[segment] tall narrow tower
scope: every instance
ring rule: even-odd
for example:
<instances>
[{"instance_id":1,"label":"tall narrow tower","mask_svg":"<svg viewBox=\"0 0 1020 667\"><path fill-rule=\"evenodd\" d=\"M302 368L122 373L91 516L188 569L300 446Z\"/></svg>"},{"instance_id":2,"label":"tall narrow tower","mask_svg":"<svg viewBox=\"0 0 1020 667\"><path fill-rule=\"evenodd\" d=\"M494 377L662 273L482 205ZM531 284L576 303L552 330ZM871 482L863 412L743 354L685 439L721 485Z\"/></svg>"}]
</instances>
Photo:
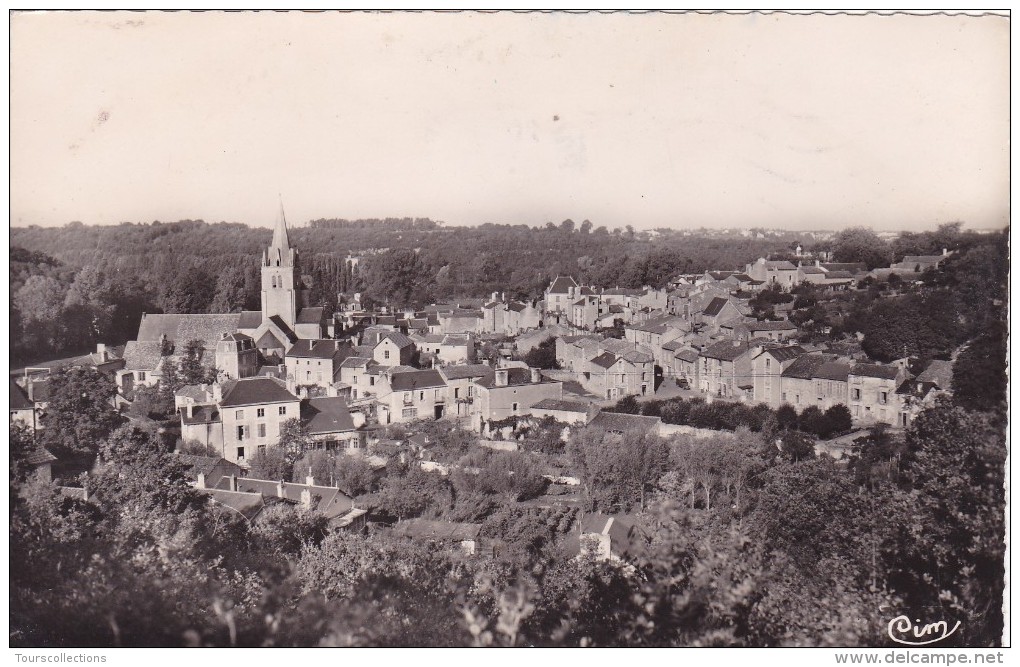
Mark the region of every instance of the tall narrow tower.
<instances>
[{"instance_id":1,"label":"tall narrow tower","mask_svg":"<svg viewBox=\"0 0 1020 667\"><path fill-rule=\"evenodd\" d=\"M275 226L271 246L264 252L262 267L262 306L263 322L276 314L293 330L297 317L299 276L298 251L290 246L286 221L281 198L279 211Z\"/></svg>"}]
</instances>

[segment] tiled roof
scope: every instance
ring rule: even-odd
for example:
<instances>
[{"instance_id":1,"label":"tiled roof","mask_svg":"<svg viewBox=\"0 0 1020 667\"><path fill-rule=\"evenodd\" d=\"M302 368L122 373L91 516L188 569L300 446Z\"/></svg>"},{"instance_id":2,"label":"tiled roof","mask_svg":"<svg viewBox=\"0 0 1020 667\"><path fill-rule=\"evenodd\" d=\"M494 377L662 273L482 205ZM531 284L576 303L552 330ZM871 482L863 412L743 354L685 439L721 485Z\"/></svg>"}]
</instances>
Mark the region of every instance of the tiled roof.
<instances>
[{"instance_id":1,"label":"tiled roof","mask_svg":"<svg viewBox=\"0 0 1020 667\"><path fill-rule=\"evenodd\" d=\"M236 332L241 316L238 312L230 314L147 314L142 316L136 341L160 342L161 334L178 346L186 345L190 340L202 340L206 349L213 349L224 333Z\"/></svg>"},{"instance_id":2,"label":"tiled roof","mask_svg":"<svg viewBox=\"0 0 1020 667\"><path fill-rule=\"evenodd\" d=\"M847 363L837 362L826 362L820 365L816 370L813 379L823 379L837 381L846 382L851 369L851 365Z\"/></svg>"},{"instance_id":3,"label":"tiled roof","mask_svg":"<svg viewBox=\"0 0 1020 667\"><path fill-rule=\"evenodd\" d=\"M610 352L605 352L590 360L590 362L596 365L607 369L613 366L618 360L614 354Z\"/></svg>"},{"instance_id":4,"label":"tiled roof","mask_svg":"<svg viewBox=\"0 0 1020 667\"><path fill-rule=\"evenodd\" d=\"M545 410L553 410L586 413L588 409L588 404L574 401L546 398L532 406L532 409Z\"/></svg>"},{"instance_id":5,"label":"tiled roof","mask_svg":"<svg viewBox=\"0 0 1020 667\"><path fill-rule=\"evenodd\" d=\"M418 389L438 387L446 386L446 382L438 371L433 369L416 371L396 374L392 376L390 384L393 391L410 391Z\"/></svg>"},{"instance_id":6,"label":"tiled roof","mask_svg":"<svg viewBox=\"0 0 1020 667\"><path fill-rule=\"evenodd\" d=\"M868 270L867 269L866 265L862 263L821 263L820 266L828 272L837 271L859 272Z\"/></svg>"},{"instance_id":7,"label":"tiled roof","mask_svg":"<svg viewBox=\"0 0 1020 667\"><path fill-rule=\"evenodd\" d=\"M853 278L853 274L848 271L838 270L828 272L825 276L826 280L849 280Z\"/></svg>"},{"instance_id":8,"label":"tiled roof","mask_svg":"<svg viewBox=\"0 0 1020 667\"><path fill-rule=\"evenodd\" d=\"M753 321L744 323L751 332L760 331L786 331L795 330L798 328L789 321L784 320L782 321Z\"/></svg>"},{"instance_id":9,"label":"tiled roof","mask_svg":"<svg viewBox=\"0 0 1020 667\"><path fill-rule=\"evenodd\" d=\"M459 523L416 518L397 522L393 527L393 534L404 537L421 539L459 541L473 540L478 539L482 524Z\"/></svg>"},{"instance_id":10,"label":"tiled roof","mask_svg":"<svg viewBox=\"0 0 1020 667\"><path fill-rule=\"evenodd\" d=\"M619 356L627 361L635 364L650 363L654 361L654 357L652 355L636 350L628 350Z\"/></svg>"},{"instance_id":11,"label":"tiled roof","mask_svg":"<svg viewBox=\"0 0 1020 667\"><path fill-rule=\"evenodd\" d=\"M443 367L440 371L448 380L471 378L478 378L493 372L491 367L485 364L463 364L459 365L452 365Z\"/></svg>"},{"instance_id":12,"label":"tiled roof","mask_svg":"<svg viewBox=\"0 0 1020 667\"><path fill-rule=\"evenodd\" d=\"M304 307L299 312L296 319L296 324L318 324L323 319L324 307Z\"/></svg>"},{"instance_id":13,"label":"tiled roof","mask_svg":"<svg viewBox=\"0 0 1020 667\"><path fill-rule=\"evenodd\" d=\"M352 356L343 360L340 367L343 368L359 368L365 366L373 360L371 358Z\"/></svg>"},{"instance_id":14,"label":"tiled roof","mask_svg":"<svg viewBox=\"0 0 1020 667\"><path fill-rule=\"evenodd\" d=\"M781 347L768 349L763 352L763 354L767 353L780 362L791 360L803 355L806 351L801 346L788 346L786 347Z\"/></svg>"},{"instance_id":15,"label":"tiled roof","mask_svg":"<svg viewBox=\"0 0 1020 667\"><path fill-rule=\"evenodd\" d=\"M819 267L813 266L801 266L800 269L801 272L806 275L825 274L825 271Z\"/></svg>"},{"instance_id":16,"label":"tiled roof","mask_svg":"<svg viewBox=\"0 0 1020 667\"><path fill-rule=\"evenodd\" d=\"M178 453L178 458L188 469L190 475L196 479L199 473L204 475L207 486L215 486L224 475L241 475L241 469L238 465L220 457L198 456Z\"/></svg>"},{"instance_id":17,"label":"tiled roof","mask_svg":"<svg viewBox=\"0 0 1020 667\"><path fill-rule=\"evenodd\" d=\"M349 347L349 344L339 341L324 339L303 339L297 341L285 355L290 358L304 358L331 359L338 351L338 344L343 347Z\"/></svg>"},{"instance_id":18,"label":"tiled roof","mask_svg":"<svg viewBox=\"0 0 1020 667\"><path fill-rule=\"evenodd\" d=\"M298 339L296 335L293 331L279 315L274 315L269 318L269 322L275 325L286 337L289 342L292 343L296 342Z\"/></svg>"},{"instance_id":19,"label":"tiled roof","mask_svg":"<svg viewBox=\"0 0 1020 667\"><path fill-rule=\"evenodd\" d=\"M283 487L283 499L295 503L301 502L302 491L308 490L311 494L312 508L324 514L328 517L338 516L350 510L353 506L353 501L337 488L284 482ZM264 480L248 478L237 478L237 484L238 492L249 494L258 494L266 498L279 498L279 482L272 480ZM219 491L230 487L230 478L222 478L217 486Z\"/></svg>"},{"instance_id":20,"label":"tiled roof","mask_svg":"<svg viewBox=\"0 0 1020 667\"><path fill-rule=\"evenodd\" d=\"M518 302L511 302L507 307L509 311L518 312L522 312L527 309L528 305Z\"/></svg>"},{"instance_id":21,"label":"tiled roof","mask_svg":"<svg viewBox=\"0 0 1020 667\"><path fill-rule=\"evenodd\" d=\"M374 346L368 345L360 345L358 346L354 346L351 351L353 356L365 358L374 358Z\"/></svg>"},{"instance_id":22,"label":"tiled roof","mask_svg":"<svg viewBox=\"0 0 1020 667\"><path fill-rule=\"evenodd\" d=\"M705 308L703 312L704 316L712 317L717 316L723 309L728 302L727 299L720 297L714 297Z\"/></svg>"},{"instance_id":23,"label":"tiled roof","mask_svg":"<svg viewBox=\"0 0 1020 667\"><path fill-rule=\"evenodd\" d=\"M715 280L720 281L724 280L729 277L735 274L737 272L729 271L710 271L706 273Z\"/></svg>"},{"instance_id":24,"label":"tiled roof","mask_svg":"<svg viewBox=\"0 0 1020 667\"><path fill-rule=\"evenodd\" d=\"M952 362L941 360L932 360L924 371L919 374L916 379L921 382L929 382L933 383L943 390L947 390L951 387L953 375Z\"/></svg>"},{"instance_id":25,"label":"tiled roof","mask_svg":"<svg viewBox=\"0 0 1020 667\"><path fill-rule=\"evenodd\" d=\"M661 345L662 349L670 351L675 351L680 349L686 345L680 338L675 340L669 341Z\"/></svg>"},{"instance_id":26,"label":"tiled roof","mask_svg":"<svg viewBox=\"0 0 1020 667\"><path fill-rule=\"evenodd\" d=\"M767 268L777 270L795 270L798 268L790 262L785 260L780 260L778 261L767 261L765 264Z\"/></svg>"},{"instance_id":27,"label":"tiled roof","mask_svg":"<svg viewBox=\"0 0 1020 667\"><path fill-rule=\"evenodd\" d=\"M782 372L782 376L792 378L809 380L815 378L819 367L828 362L834 361L836 357L833 355L819 354L804 354L798 358L787 368Z\"/></svg>"},{"instance_id":28,"label":"tiled roof","mask_svg":"<svg viewBox=\"0 0 1020 667\"><path fill-rule=\"evenodd\" d=\"M221 420L219 410L216 406L210 405L201 405L192 408L192 416L189 417L186 410L181 410L182 422L185 425L202 424L219 423Z\"/></svg>"},{"instance_id":29,"label":"tiled roof","mask_svg":"<svg viewBox=\"0 0 1020 667\"><path fill-rule=\"evenodd\" d=\"M923 264L928 263L937 263L947 258L947 255L936 255L926 256L922 255L918 256L908 255L903 258L902 263L906 263L915 264L919 263Z\"/></svg>"},{"instance_id":30,"label":"tiled roof","mask_svg":"<svg viewBox=\"0 0 1020 667\"><path fill-rule=\"evenodd\" d=\"M264 499L261 493L235 492L223 489L210 488L196 490L208 496L214 502L229 508L241 514L250 521L260 514L265 507Z\"/></svg>"},{"instance_id":31,"label":"tiled roof","mask_svg":"<svg viewBox=\"0 0 1020 667\"><path fill-rule=\"evenodd\" d=\"M262 323L262 311L241 311L236 328L247 330L257 329Z\"/></svg>"},{"instance_id":32,"label":"tiled roof","mask_svg":"<svg viewBox=\"0 0 1020 667\"><path fill-rule=\"evenodd\" d=\"M906 380L897 388L896 393L903 395L910 395L924 398L930 392L939 390L938 386L931 382L920 381L916 379Z\"/></svg>"},{"instance_id":33,"label":"tiled roof","mask_svg":"<svg viewBox=\"0 0 1020 667\"><path fill-rule=\"evenodd\" d=\"M698 351L691 349L681 349L674 354L674 358L690 363L695 363L698 358Z\"/></svg>"},{"instance_id":34,"label":"tiled roof","mask_svg":"<svg viewBox=\"0 0 1020 667\"><path fill-rule=\"evenodd\" d=\"M31 466L39 466L59 460L53 454L44 448L40 447L36 447L27 454L25 458L25 463Z\"/></svg>"},{"instance_id":35,"label":"tiled roof","mask_svg":"<svg viewBox=\"0 0 1020 667\"><path fill-rule=\"evenodd\" d=\"M725 361L732 361L744 354L747 353L751 346L747 341L722 340L701 351L700 356L708 358L717 359Z\"/></svg>"},{"instance_id":36,"label":"tiled roof","mask_svg":"<svg viewBox=\"0 0 1020 667\"><path fill-rule=\"evenodd\" d=\"M228 390L225 386L221 407L228 407L297 401L297 397L290 393L283 382L272 378L257 377L238 380L232 383Z\"/></svg>"},{"instance_id":37,"label":"tiled roof","mask_svg":"<svg viewBox=\"0 0 1020 667\"><path fill-rule=\"evenodd\" d=\"M162 356L162 348L159 341L140 341L128 341L125 347L124 356L126 370L138 370L149 371L153 370L157 367Z\"/></svg>"},{"instance_id":38,"label":"tiled roof","mask_svg":"<svg viewBox=\"0 0 1020 667\"><path fill-rule=\"evenodd\" d=\"M381 344L383 340L390 340L399 348L409 347L414 345L413 341L407 336L399 332L388 332L380 338L379 344Z\"/></svg>"},{"instance_id":39,"label":"tiled roof","mask_svg":"<svg viewBox=\"0 0 1020 667\"><path fill-rule=\"evenodd\" d=\"M508 368L501 370L506 370L508 375L507 386L510 387L533 384L531 381L531 369L527 368ZM491 388L495 387L495 370L493 373L482 378L476 381L477 385L487 388ZM548 384L556 381L551 381L539 375L540 383Z\"/></svg>"},{"instance_id":40,"label":"tiled roof","mask_svg":"<svg viewBox=\"0 0 1020 667\"><path fill-rule=\"evenodd\" d=\"M855 364L849 373L856 376L870 377L884 379L894 379L899 375L900 369L895 366L886 366L874 364Z\"/></svg>"},{"instance_id":41,"label":"tiled roof","mask_svg":"<svg viewBox=\"0 0 1020 667\"><path fill-rule=\"evenodd\" d=\"M180 397L189 398L196 402L202 402L208 400L210 395L210 386L203 384L197 384L193 385L186 385L177 390L174 395Z\"/></svg>"},{"instance_id":42,"label":"tiled roof","mask_svg":"<svg viewBox=\"0 0 1020 667\"><path fill-rule=\"evenodd\" d=\"M317 434L332 433L356 430L345 400L338 397L309 398L301 404L301 418L309 434Z\"/></svg>"},{"instance_id":43,"label":"tiled roof","mask_svg":"<svg viewBox=\"0 0 1020 667\"><path fill-rule=\"evenodd\" d=\"M566 277L560 276L555 279L549 288L548 292L552 294L567 294L570 287L577 287L577 283L570 277Z\"/></svg>"},{"instance_id":44,"label":"tiled roof","mask_svg":"<svg viewBox=\"0 0 1020 667\"><path fill-rule=\"evenodd\" d=\"M30 401L26 392L12 379L10 379L10 410L29 410L34 409L34 404Z\"/></svg>"},{"instance_id":45,"label":"tiled roof","mask_svg":"<svg viewBox=\"0 0 1020 667\"><path fill-rule=\"evenodd\" d=\"M594 426L608 430L621 431L631 431L635 430L648 431L657 427L661 420L659 417L635 415L629 414L608 412L602 411L597 414L590 424Z\"/></svg>"}]
</instances>

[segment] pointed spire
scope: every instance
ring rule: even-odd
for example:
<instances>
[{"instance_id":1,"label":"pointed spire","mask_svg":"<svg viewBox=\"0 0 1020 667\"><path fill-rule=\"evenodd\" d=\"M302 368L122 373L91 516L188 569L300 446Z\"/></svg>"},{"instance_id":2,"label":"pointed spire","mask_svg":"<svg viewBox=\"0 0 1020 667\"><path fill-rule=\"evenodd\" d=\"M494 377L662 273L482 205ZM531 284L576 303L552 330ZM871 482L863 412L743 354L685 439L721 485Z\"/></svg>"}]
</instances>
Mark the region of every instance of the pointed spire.
<instances>
[{"instance_id":1,"label":"pointed spire","mask_svg":"<svg viewBox=\"0 0 1020 667\"><path fill-rule=\"evenodd\" d=\"M270 248L286 252L290 247L286 221L281 194L280 199L280 206L274 230L272 243Z\"/></svg>"}]
</instances>

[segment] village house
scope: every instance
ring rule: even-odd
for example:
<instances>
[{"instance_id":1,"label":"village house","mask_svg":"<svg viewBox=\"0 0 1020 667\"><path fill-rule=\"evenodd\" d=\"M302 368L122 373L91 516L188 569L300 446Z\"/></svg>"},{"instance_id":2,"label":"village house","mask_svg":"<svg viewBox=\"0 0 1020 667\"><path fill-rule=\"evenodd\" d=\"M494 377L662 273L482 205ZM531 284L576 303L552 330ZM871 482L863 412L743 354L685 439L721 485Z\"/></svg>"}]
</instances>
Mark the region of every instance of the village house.
<instances>
[{"instance_id":1,"label":"village house","mask_svg":"<svg viewBox=\"0 0 1020 667\"><path fill-rule=\"evenodd\" d=\"M447 384L450 411L453 416L462 417L470 416L476 395L475 382L493 373L492 368L486 364L459 364L445 366L438 369L441 375Z\"/></svg>"},{"instance_id":2,"label":"village house","mask_svg":"<svg viewBox=\"0 0 1020 667\"><path fill-rule=\"evenodd\" d=\"M222 457L245 467L248 461L258 450L278 443L282 424L288 420L300 418L300 400L288 390L284 382L271 378L257 377L228 382L223 385L222 399L219 403L219 410L223 428L223 446Z\"/></svg>"},{"instance_id":3,"label":"village house","mask_svg":"<svg viewBox=\"0 0 1020 667\"><path fill-rule=\"evenodd\" d=\"M936 268L953 254L953 253L944 248L941 255L908 255L904 257L902 261L891 264L889 268L895 270L909 272L922 273L930 268Z\"/></svg>"},{"instance_id":4,"label":"village house","mask_svg":"<svg viewBox=\"0 0 1020 667\"><path fill-rule=\"evenodd\" d=\"M313 443L314 448L332 451L337 450L349 452L364 452L366 448L366 433L362 428L365 424L365 416L359 412L352 415L345 401L338 397L319 397L303 400L300 407L301 421Z\"/></svg>"},{"instance_id":5,"label":"village house","mask_svg":"<svg viewBox=\"0 0 1020 667\"><path fill-rule=\"evenodd\" d=\"M629 350L618 355L612 352L606 351L590 360L587 369L579 375L579 380L586 391L607 400L617 400L626 396L642 396L654 392L654 358L649 354L636 350Z\"/></svg>"},{"instance_id":6,"label":"village house","mask_svg":"<svg viewBox=\"0 0 1020 667\"><path fill-rule=\"evenodd\" d=\"M323 339L319 340L298 340L287 353L285 359L287 378L299 392L306 393L312 388L324 389L342 381L340 377L340 368L345 358L351 354L353 348L348 341Z\"/></svg>"},{"instance_id":7,"label":"village house","mask_svg":"<svg viewBox=\"0 0 1020 667\"><path fill-rule=\"evenodd\" d=\"M9 413L9 425L20 424L26 427L34 434L41 427L41 410L37 409L35 403L29 399L27 392L11 378L10 382Z\"/></svg>"},{"instance_id":8,"label":"village house","mask_svg":"<svg viewBox=\"0 0 1020 667\"><path fill-rule=\"evenodd\" d=\"M378 375L368 373L369 369L377 365L373 358L360 356L352 356L344 359L341 363L339 369L339 385L350 387L350 394L352 401L378 395L379 390L376 386Z\"/></svg>"},{"instance_id":9,"label":"village house","mask_svg":"<svg viewBox=\"0 0 1020 667\"><path fill-rule=\"evenodd\" d=\"M699 353L700 366L698 376L701 391L711 395L723 397L753 398L753 367L752 360L763 348L756 342L733 340L724 340L707 347Z\"/></svg>"},{"instance_id":10,"label":"village house","mask_svg":"<svg viewBox=\"0 0 1020 667\"><path fill-rule=\"evenodd\" d=\"M786 341L798 333L798 327L787 320L775 321L760 321L750 318L739 321L733 321L720 326L720 331L724 332L728 329L732 332L732 336L742 340L761 339L779 342Z\"/></svg>"},{"instance_id":11,"label":"village house","mask_svg":"<svg viewBox=\"0 0 1020 667\"><path fill-rule=\"evenodd\" d=\"M575 401L556 399L544 399L531 407L531 415L537 419L551 418L561 423L573 425L584 425L598 412L598 407L591 404Z\"/></svg>"},{"instance_id":12,"label":"village house","mask_svg":"<svg viewBox=\"0 0 1020 667\"><path fill-rule=\"evenodd\" d=\"M551 283L544 293L544 299L543 303L545 324L562 323L567 323L571 305L575 302L574 293L578 286L575 280L571 277L558 276Z\"/></svg>"},{"instance_id":13,"label":"village house","mask_svg":"<svg viewBox=\"0 0 1020 667\"><path fill-rule=\"evenodd\" d=\"M445 415L448 395L448 385L437 369L402 372L382 377L383 385L376 399L378 406L380 423L397 423L423 419L439 419Z\"/></svg>"},{"instance_id":14,"label":"village house","mask_svg":"<svg viewBox=\"0 0 1020 667\"><path fill-rule=\"evenodd\" d=\"M874 364L854 364L848 375L848 406L855 421L863 424L876 423L883 423L893 426L898 426L900 410L899 399L896 391L906 378L907 372L902 366L892 365L886 366Z\"/></svg>"},{"instance_id":15,"label":"village house","mask_svg":"<svg viewBox=\"0 0 1020 667\"><path fill-rule=\"evenodd\" d=\"M773 408L785 403L792 405L799 413L805 408L816 403L817 393L815 382L820 367L827 363L834 362L838 359L837 355L814 353L802 355L781 371L779 404L770 404Z\"/></svg>"},{"instance_id":16,"label":"village house","mask_svg":"<svg viewBox=\"0 0 1020 667\"><path fill-rule=\"evenodd\" d=\"M797 346L766 348L752 359L752 370L754 387L753 396L755 402L764 403L774 409L783 404L782 373L806 352L802 347Z\"/></svg>"},{"instance_id":17,"label":"village house","mask_svg":"<svg viewBox=\"0 0 1020 667\"><path fill-rule=\"evenodd\" d=\"M482 430L485 422L502 420L508 417L529 414L532 407L544 399L562 399L562 382L551 380L542 376L538 368L495 368L491 374L476 381L477 400L475 402L476 410L473 425L478 431Z\"/></svg>"},{"instance_id":18,"label":"village house","mask_svg":"<svg viewBox=\"0 0 1020 667\"><path fill-rule=\"evenodd\" d=\"M479 334L484 332L484 318L481 309L459 309L444 310L437 312L438 326L434 332L430 325L430 333L456 334L463 333Z\"/></svg>"},{"instance_id":19,"label":"village house","mask_svg":"<svg viewBox=\"0 0 1020 667\"><path fill-rule=\"evenodd\" d=\"M378 365L387 366L410 365L415 353L414 342L407 335L394 331L381 336L373 349L373 359Z\"/></svg>"},{"instance_id":20,"label":"village house","mask_svg":"<svg viewBox=\"0 0 1020 667\"><path fill-rule=\"evenodd\" d=\"M714 297L706 305L700 316L700 321L706 328L709 332L718 332L721 325L733 320L742 320L744 315L730 298Z\"/></svg>"},{"instance_id":21,"label":"village house","mask_svg":"<svg viewBox=\"0 0 1020 667\"><path fill-rule=\"evenodd\" d=\"M248 335L237 333L228 334L226 332L216 344L214 366L224 379L239 379L253 376L257 374L258 366L258 353L255 347L254 340Z\"/></svg>"},{"instance_id":22,"label":"village house","mask_svg":"<svg viewBox=\"0 0 1020 667\"><path fill-rule=\"evenodd\" d=\"M777 284L788 290L797 284L798 278L798 269L790 262L785 260L775 261L760 258L755 262L746 265L744 273L754 280L763 281L769 286Z\"/></svg>"}]
</instances>

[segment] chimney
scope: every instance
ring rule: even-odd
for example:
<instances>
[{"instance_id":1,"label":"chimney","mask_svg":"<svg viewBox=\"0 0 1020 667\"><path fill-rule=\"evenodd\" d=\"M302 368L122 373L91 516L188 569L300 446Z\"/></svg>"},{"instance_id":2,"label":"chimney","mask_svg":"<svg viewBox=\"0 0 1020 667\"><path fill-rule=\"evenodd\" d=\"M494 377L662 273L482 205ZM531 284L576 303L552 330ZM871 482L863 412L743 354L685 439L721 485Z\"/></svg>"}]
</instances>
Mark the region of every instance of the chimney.
<instances>
[{"instance_id":1,"label":"chimney","mask_svg":"<svg viewBox=\"0 0 1020 667\"><path fill-rule=\"evenodd\" d=\"M540 383L541 377L540 370L537 368L530 368L531 378L531 383L535 384Z\"/></svg>"},{"instance_id":2,"label":"chimney","mask_svg":"<svg viewBox=\"0 0 1020 667\"><path fill-rule=\"evenodd\" d=\"M732 343L734 347L739 347L740 345L740 340L733 340Z\"/></svg>"},{"instance_id":3,"label":"chimney","mask_svg":"<svg viewBox=\"0 0 1020 667\"><path fill-rule=\"evenodd\" d=\"M189 400L185 407L186 411L187 418L193 418L193 414L194 404Z\"/></svg>"},{"instance_id":4,"label":"chimney","mask_svg":"<svg viewBox=\"0 0 1020 667\"><path fill-rule=\"evenodd\" d=\"M236 492L238 489L237 479L236 475L229 475L229 490Z\"/></svg>"},{"instance_id":5,"label":"chimney","mask_svg":"<svg viewBox=\"0 0 1020 667\"><path fill-rule=\"evenodd\" d=\"M943 248L942 250L942 254L943 256L947 256L949 251L948 250L947 248Z\"/></svg>"},{"instance_id":6,"label":"chimney","mask_svg":"<svg viewBox=\"0 0 1020 667\"><path fill-rule=\"evenodd\" d=\"M498 301L499 299L499 293L497 292L492 292L490 301Z\"/></svg>"},{"instance_id":7,"label":"chimney","mask_svg":"<svg viewBox=\"0 0 1020 667\"><path fill-rule=\"evenodd\" d=\"M285 484L282 480L277 482L277 496L282 499L286 497L285 490Z\"/></svg>"},{"instance_id":8,"label":"chimney","mask_svg":"<svg viewBox=\"0 0 1020 667\"><path fill-rule=\"evenodd\" d=\"M100 358L100 362L105 362L109 360L108 352L105 343L97 343L97 353Z\"/></svg>"},{"instance_id":9,"label":"chimney","mask_svg":"<svg viewBox=\"0 0 1020 667\"><path fill-rule=\"evenodd\" d=\"M504 387L508 386L508 377L509 373L508 369L503 368L495 370L495 386L500 387Z\"/></svg>"},{"instance_id":10,"label":"chimney","mask_svg":"<svg viewBox=\"0 0 1020 667\"><path fill-rule=\"evenodd\" d=\"M306 476L305 483L308 486L315 486L315 482L314 477L310 474Z\"/></svg>"},{"instance_id":11,"label":"chimney","mask_svg":"<svg viewBox=\"0 0 1020 667\"><path fill-rule=\"evenodd\" d=\"M198 473L196 487L199 489L203 489L207 488L206 483L206 478L203 472Z\"/></svg>"},{"instance_id":12,"label":"chimney","mask_svg":"<svg viewBox=\"0 0 1020 667\"><path fill-rule=\"evenodd\" d=\"M310 489L304 489L301 493L301 505L306 508L311 508L311 493Z\"/></svg>"},{"instance_id":13,"label":"chimney","mask_svg":"<svg viewBox=\"0 0 1020 667\"><path fill-rule=\"evenodd\" d=\"M221 385L217 382L211 384L212 396L212 400L217 404L221 402L223 398L222 393L222 389Z\"/></svg>"}]
</instances>

